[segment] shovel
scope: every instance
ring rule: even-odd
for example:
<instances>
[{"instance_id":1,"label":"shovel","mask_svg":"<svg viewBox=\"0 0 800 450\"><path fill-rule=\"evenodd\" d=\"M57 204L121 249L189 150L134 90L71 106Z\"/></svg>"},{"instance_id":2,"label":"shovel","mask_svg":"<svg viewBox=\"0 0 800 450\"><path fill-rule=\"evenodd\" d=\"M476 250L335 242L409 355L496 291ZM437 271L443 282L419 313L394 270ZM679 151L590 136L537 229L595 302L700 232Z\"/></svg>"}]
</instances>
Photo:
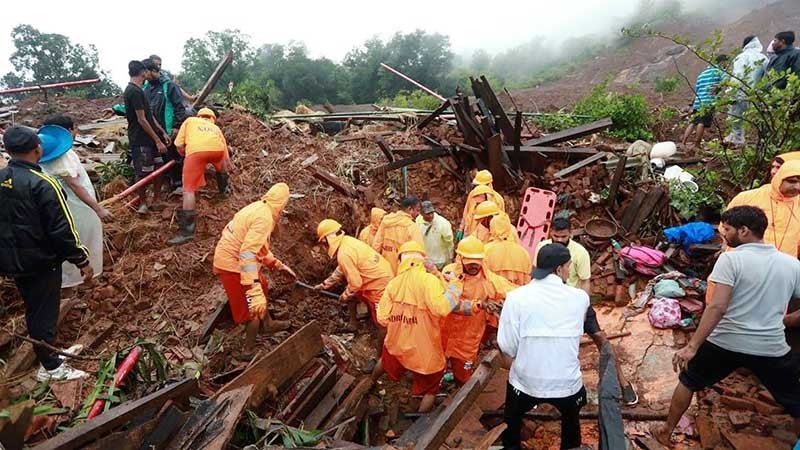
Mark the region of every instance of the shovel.
<instances>
[{"instance_id":1,"label":"shovel","mask_svg":"<svg viewBox=\"0 0 800 450\"><path fill-rule=\"evenodd\" d=\"M315 291L323 296L328 297L334 299L339 299L340 295L333 292L323 290L319 291ZM315 287L311 285L300 281L295 281L295 287L306 288L304 289L314 290L314 288Z\"/></svg>"}]
</instances>

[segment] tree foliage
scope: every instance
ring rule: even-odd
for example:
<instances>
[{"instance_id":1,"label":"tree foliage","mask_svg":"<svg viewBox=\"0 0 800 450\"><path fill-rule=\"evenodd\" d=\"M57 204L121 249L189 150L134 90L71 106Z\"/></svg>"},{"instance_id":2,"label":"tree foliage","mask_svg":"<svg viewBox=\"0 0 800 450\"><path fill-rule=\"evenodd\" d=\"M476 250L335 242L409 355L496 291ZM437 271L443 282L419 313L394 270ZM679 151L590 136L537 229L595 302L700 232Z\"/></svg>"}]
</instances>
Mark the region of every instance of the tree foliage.
<instances>
[{"instance_id":1,"label":"tree foliage","mask_svg":"<svg viewBox=\"0 0 800 450\"><path fill-rule=\"evenodd\" d=\"M225 88L229 82L239 83L250 77L255 54L250 42L250 37L238 30L227 29L223 31L210 31L202 38L190 38L185 42L182 63L182 72L180 76L181 86L190 91L197 91L201 88L228 51L233 51L233 59L230 66L224 72L217 86Z\"/></svg>"},{"instance_id":2,"label":"tree foliage","mask_svg":"<svg viewBox=\"0 0 800 450\"><path fill-rule=\"evenodd\" d=\"M120 88L110 80L107 73L100 68L98 52L94 45L84 46L73 42L66 36L54 33L44 33L30 25L22 24L13 29L11 35L15 50L9 59L14 69L3 76L2 84L9 88L22 87L26 85L45 84L100 78L101 82L91 86L70 89L66 92L71 95L82 95L91 98L118 95Z\"/></svg>"}]
</instances>

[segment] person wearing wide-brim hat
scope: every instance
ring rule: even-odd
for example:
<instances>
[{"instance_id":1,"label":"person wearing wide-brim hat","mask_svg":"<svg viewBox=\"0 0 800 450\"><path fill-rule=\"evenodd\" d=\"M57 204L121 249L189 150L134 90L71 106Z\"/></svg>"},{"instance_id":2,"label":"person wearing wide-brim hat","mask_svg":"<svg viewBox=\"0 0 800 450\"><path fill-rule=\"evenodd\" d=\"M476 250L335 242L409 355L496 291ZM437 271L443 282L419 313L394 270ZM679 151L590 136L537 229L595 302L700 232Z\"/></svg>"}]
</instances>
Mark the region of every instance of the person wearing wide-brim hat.
<instances>
[{"instance_id":1,"label":"person wearing wide-brim hat","mask_svg":"<svg viewBox=\"0 0 800 450\"><path fill-rule=\"evenodd\" d=\"M25 304L27 331L31 337L51 345L55 343L60 305L62 262L66 261L79 267L85 281L90 280L93 275L88 249L82 244L63 190L57 181L43 172L38 164L46 147L49 153L62 148L65 134L58 130L47 130L39 137L34 129L16 126L4 131L3 144L12 157L7 168L0 169L0 276L12 277ZM36 345L33 350L42 366L37 374L37 380L70 379L85 377L85 373L70 366L50 350Z\"/></svg>"},{"instance_id":2,"label":"person wearing wide-brim hat","mask_svg":"<svg viewBox=\"0 0 800 450\"><path fill-rule=\"evenodd\" d=\"M44 172L56 179L65 191L67 203L72 213L80 239L89 250L91 265L96 277L103 272L103 230L101 220L111 220L111 213L98 203L94 187L79 157L72 147L75 129L73 121L70 117L62 114L56 114L46 118L43 126L38 132L43 147L43 156L39 163ZM62 289L70 289L82 285L83 279L79 271L72 264L64 263L62 269ZM73 292L64 292L63 296L69 296Z\"/></svg>"}]
</instances>

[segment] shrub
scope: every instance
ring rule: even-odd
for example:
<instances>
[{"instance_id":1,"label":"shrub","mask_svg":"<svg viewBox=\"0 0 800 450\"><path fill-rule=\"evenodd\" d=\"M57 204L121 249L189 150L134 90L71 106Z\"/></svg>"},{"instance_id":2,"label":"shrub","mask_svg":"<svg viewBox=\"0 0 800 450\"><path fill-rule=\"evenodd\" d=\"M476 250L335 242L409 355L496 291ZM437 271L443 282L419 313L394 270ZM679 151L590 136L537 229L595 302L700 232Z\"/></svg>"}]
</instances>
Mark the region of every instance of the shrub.
<instances>
[{"instance_id":1,"label":"shrub","mask_svg":"<svg viewBox=\"0 0 800 450\"><path fill-rule=\"evenodd\" d=\"M653 91L656 93L667 93L675 91L680 83L680 79L677 77L657 77L654 81Z\"/></svg>"},{"instance_id":2,"label":"shrub","mask_svg":"<svg viewBox=\"0 0 800 450\"><path fill-rule=\"evenodd\" d=\"M579 101L575 106L574 113L580 115L586 115L591 117L595 120L610 116L614 123L610 131L611 135L630 141L640 140L653 140L653 135L651 129L650 111L645 97L640 94L626 94L615 92L608 92L607 87L611 79L607 79L595 86L590 94Z\"/></svg>"},{"instance_id":3,"label":"shrub","mask_svg":"<svg viewBox=\"0 0 800 450\"><path fill-rule=\"evenodd\" d=\"M423 92L418 90L410 91L402 90L395 97L390 99L388 98L381 99L377 104L384 106L389 106L399 108L404 108L428 110L433 110L439 107L441 103L438 99Z\"/></svg>"}]
</instances>

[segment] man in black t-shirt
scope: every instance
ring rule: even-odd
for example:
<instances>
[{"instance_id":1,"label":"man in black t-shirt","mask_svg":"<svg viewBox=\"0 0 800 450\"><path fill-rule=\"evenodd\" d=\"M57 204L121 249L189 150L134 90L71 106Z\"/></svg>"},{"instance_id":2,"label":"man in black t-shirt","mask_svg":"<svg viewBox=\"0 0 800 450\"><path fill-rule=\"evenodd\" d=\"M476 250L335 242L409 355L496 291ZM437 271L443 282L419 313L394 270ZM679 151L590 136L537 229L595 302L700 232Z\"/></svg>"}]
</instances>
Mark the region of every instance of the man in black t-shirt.
<instances>
[{"instance_id":1,"label":"man in black t-shirt","mask_svg":"<svg viewBox=\"0 0 800 450\"><path fill-rule=\"evenodd\" d=\"M128 64L130 81L124 92L124 99L131 153L137 181L148 175L163 164L163 157L170 142L169 136L154 119L150 106L142 88L147 70L142 62L134 60ZM144 214L150 211L147 202L147 187L140 194L140 205L139 212ZM161 186L161 176L153 181L153 203L158 202L160 198Z\"/></svg>"}]
</instances>

